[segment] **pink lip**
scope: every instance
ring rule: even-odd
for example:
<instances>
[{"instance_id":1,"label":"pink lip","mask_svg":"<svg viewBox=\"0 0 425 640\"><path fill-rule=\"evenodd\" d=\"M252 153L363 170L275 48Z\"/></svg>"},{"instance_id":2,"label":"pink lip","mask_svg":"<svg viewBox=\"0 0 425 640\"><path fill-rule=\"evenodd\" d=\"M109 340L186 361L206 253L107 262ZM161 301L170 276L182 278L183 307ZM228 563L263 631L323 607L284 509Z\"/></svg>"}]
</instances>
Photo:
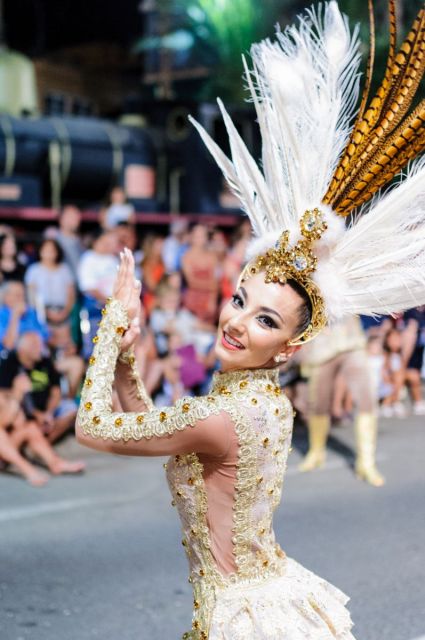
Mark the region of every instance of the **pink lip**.
<instances>
[{"instance_id":1,"label":"pink lip","mask_svg":"<svg viewBox=\"0 0 425 640\"><path fill-rule=\"evenodd\" d=\"M226 339L226 332L223 331L222 334L221 342L223 346L227 349L232 350L239 350L244 349L244 346L237 340L232 336L229 335L231 334L228 334L231 339L237 342L240 344L240 348L234 345L229 343Z\"/></svg>"}]
</instances>

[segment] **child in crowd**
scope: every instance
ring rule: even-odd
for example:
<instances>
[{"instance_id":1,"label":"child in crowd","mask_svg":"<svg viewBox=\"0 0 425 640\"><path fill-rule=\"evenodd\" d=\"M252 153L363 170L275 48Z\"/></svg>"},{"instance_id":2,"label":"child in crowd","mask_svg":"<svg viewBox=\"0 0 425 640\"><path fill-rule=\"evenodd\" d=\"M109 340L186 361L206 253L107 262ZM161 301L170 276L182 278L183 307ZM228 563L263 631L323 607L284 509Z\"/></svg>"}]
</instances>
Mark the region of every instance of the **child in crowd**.
<instances>
[{"instance_id":1,"label":"child in crowd","mask_svg":"<svg viewBox=\"0 0 425 640\"><path fill-rule=\"evenodd\" d=\"M181 293L175 288L170 286L166 279L156 288L156 305L150 316L150 326L155 335L158 352L160 356L169 352L169 336L176 333L180 338L181 346L192 344L199 355L206 355L214 340L215 329L213 325L202 321L186 308L181 308Z\"/></svg>"},{"instance_id":2,"label":"child in crowd","mask_svg":"<svg viewBox=\"0 0 425 640\"><path fill-rule=\"evenodd\" d=\"M100 218L102 226L106 229L111 229L122 223L135 224L136 221L135 210L133 205L127 202L127 197L123 187L117 186L112 189L110 196L110 202L106 209L102 213Z\"/></svg>"},{"instance_id":3,"label":"child in crowd","mask_svg":"<svg viewBox=\"0 0 425 640\"><path fill-rule=\"evenodd\" d=\"M154 333L158 352L164 363L164 379L158 403L172 402L185 393L189 392L195 386L204 382L207 377L206 369L209 368L208 353L214 341L214 327L200 320L189 310L181 307L181 293L175 286L171 286L167 278L156 288L156 305L150 316L150 327Z\"/></svg>"},{"instance_id":4,"label":"child in crowd","mask_svg":"<svg viewBox=\"0 0 425 640\"><path fill-rule=\"evenodd\" d=\"M381 382L378 388L379 392L379 396L382 402L381 414L386 417L394 416L403 417L406 415L406 409L400 398L402 390L406 381L406 371L403 363L402 352L402 334L397 328L391 328L385 335L383 343L383 365L381 375Z\"/></svg>"}]
</instances>

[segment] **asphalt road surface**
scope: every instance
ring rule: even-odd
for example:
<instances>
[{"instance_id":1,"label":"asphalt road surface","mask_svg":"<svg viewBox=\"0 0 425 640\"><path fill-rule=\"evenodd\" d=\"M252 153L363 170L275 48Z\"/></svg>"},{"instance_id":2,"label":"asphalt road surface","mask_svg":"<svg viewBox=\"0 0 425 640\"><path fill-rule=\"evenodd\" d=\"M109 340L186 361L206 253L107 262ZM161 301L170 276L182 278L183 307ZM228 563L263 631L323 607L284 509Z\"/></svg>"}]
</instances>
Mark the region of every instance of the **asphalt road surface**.
<instances>
[{"instance_id":1,"label":"asphalt road surface","mask_svg":"<svg viewBox=\"0 0 425 640\"><path fill-rule=\"evenodd\" d=\"M84 476L54 478L44 489L33 489L11 474L0 475L0 640L176 640L190 627L191 594L176 511L171 507L162 467L163 459L135 459L107 456L81 448L71 438L60 447L64 455L85 458L89 468ZM352 474L352 428L334 429L326 468L312 474L300 474L296 468L305 444L305 433L298 428L285 482L283 502L274 521L277 535L286 553L351 595L350 608L355 625L355 640L425 640L425 418L381 421L379 464L388 481L383 489L370 488Z\"/></svg>"}]
</instances>

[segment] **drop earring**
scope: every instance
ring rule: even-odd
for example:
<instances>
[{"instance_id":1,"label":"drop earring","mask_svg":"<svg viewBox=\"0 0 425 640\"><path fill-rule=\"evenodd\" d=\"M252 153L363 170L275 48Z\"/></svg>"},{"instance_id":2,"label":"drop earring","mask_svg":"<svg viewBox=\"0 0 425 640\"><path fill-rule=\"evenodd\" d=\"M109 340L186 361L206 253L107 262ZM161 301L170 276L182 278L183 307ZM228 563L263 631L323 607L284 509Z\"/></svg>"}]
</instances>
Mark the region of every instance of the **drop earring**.
<instances>
[{"instance_id":1,"label":"drop earring","mask_svg":"<svg viewBox=\"0 0 425 640\"><path fill-rule=\"evenodd\" d=\"M280 364L287 361L287 356L282 355L278 354L279 355L274 356L274 358L273 358L276 364Z\"/></svg>"}]
</instances>

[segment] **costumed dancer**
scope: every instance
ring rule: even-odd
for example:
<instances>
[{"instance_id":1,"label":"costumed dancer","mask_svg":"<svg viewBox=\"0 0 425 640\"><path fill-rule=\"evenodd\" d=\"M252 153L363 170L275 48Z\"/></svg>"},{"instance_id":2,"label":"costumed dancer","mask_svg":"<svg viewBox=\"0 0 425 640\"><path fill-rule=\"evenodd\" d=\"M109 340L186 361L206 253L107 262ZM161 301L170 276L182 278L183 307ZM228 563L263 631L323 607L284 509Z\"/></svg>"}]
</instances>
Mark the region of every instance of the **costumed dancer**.
<instances>
[{"instance_id":1,"label":"costumed dancer","mask_svg":"<svg viewBox=\"0 0 425 640\"><path fill-rule=\"evenodd\" d=\"M353 314L387 314L425 303L425 162L414 163L400 183L380 197L370 198L425 147L424 101L410 114L408 110L424 70L424 10L420 12L400 51L395 50L394 2L390 2L391 44L385 79L369 104L370 71L355 123L360 63L358 29L351 33L334 0L300 15L298 24L277 35L277 42L266 41L251 47L253 69L246 67L246 79L257 114L263 145L262 172L254 162L224 107L220 104L229 136L232 159L228 159L198 123L194 123L249 217L255 237L235 295L221 311L215 350L221 366L208 396L183 398L170 408L155 409L142 384L129 345L137 332L138 289L133 284L133 260L127 252L123 258L113 297L104 311L87 374L77 421L78 441L99 450L131 455L171 455L167 468L168 481L181 519L194 596L192 628L183 637L198 640L245 640L286 638L292 640L354 640L344 594L285 555L274 538L272 516L279 502L292 432L292 408L278 386L278 364L319 333L328 323ZM111 397L114 378L124 411L112 413ZM370 201L368 209L347 228L344 217Z\"/></svg>"},{"instance_id":2,"label":"costumed dancer","mask_svg":"<svg viewBox=\"0 0 425 640\"><path fill-rule=\"evenodd\" d=\"M355 471L358 476L374 486L383 486L384 479L377 469L375 458L377 434L377 391L375 387L366 349L366 339L358 317L349 317L330 327L326 327L317 338L304 348L301 355L303 371L308 377L308 419L309 451L300 466L300 471L311 471L324 465L326 454L326 446L331 424L331 413L335 378L341 375L352 397L356 411L355 423L356 455Z\"/></svg>"}]
</instances>

